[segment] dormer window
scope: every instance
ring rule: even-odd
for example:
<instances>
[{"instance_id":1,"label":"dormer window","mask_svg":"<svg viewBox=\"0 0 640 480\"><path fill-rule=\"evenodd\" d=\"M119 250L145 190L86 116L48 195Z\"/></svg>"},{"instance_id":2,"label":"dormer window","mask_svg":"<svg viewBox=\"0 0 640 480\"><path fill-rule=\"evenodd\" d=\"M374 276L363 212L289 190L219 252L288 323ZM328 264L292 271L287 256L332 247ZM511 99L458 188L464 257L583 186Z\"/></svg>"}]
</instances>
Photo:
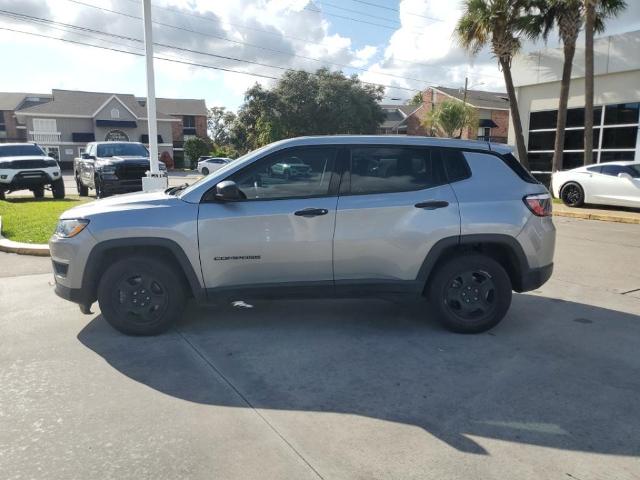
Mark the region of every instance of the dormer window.
<instances>
[{"instance_id":1,"label":"dormer window","mask_svg":"<svg viewBox=\"0 0 640 480\"><path fill-rule=\"evenodd\" d=\"M119 109L115 108L112 108L110 114L112 119L118 119L120 118L120 114Z\"/></svg>"}]
</instances>

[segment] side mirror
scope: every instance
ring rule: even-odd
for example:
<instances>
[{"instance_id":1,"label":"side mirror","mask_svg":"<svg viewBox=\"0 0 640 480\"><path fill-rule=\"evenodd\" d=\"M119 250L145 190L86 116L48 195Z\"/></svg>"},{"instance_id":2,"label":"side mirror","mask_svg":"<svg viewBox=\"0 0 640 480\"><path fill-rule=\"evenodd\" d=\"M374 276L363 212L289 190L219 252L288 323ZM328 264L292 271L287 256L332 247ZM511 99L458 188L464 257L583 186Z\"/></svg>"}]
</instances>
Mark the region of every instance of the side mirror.
<instances>
[{"instance_id":1,"label":"side mirror","mask_svg":"<svg viewBox=\"0 0 640 480\"><path fill-rule=\"evenodd\" d=\"M242 199L241 193L237 186L235 182L228 180L220 182L216 186L215 199L221 201L236 201Z\"/></svg>"},{"instance_id":2,"label":"side mirror","mask_svg":"<svg viewBox=\"0 0 640 480\"><path fill-rule=\"evenodd\" d=\"M630 180L633 178L629 173L625 172L622 172L618 173L618 178L629 180Z\"/></svg>"}]
</instances>

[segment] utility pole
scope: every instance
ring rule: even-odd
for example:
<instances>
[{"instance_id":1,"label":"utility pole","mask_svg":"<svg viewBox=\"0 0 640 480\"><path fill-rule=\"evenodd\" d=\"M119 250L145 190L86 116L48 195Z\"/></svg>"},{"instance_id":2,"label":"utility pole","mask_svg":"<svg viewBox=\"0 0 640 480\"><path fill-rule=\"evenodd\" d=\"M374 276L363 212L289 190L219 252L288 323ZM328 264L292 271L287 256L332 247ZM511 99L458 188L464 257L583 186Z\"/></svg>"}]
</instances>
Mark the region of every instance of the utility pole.
<instances>
[{"instance_id":1,"label":"utility pole","mask_svg":"<svg viewBox=\"0 0 640 480\"><path fill-rule=\"evenodd\" d=\"M153 57L152 22L151 15L151 0L143 0L144 43L145 47L146 74L147 88L147 99L146 103L150 158L150 169L142 180L144 191L152 191L165 189L167 186L167 178L161 174L159 169L158 148L157 121L155 89Z\"/></svg>"},{"instance_id":2,"label":"utility pole","mask_svg":"<svg viewBox=\"0 0 640 480\"><path fill-rule=\"evenodd\" d=\"M467 96L468 88L468 77L465 77L465 84L463 98L463 104L466 105Z\"/></svg>"}]
</instances>

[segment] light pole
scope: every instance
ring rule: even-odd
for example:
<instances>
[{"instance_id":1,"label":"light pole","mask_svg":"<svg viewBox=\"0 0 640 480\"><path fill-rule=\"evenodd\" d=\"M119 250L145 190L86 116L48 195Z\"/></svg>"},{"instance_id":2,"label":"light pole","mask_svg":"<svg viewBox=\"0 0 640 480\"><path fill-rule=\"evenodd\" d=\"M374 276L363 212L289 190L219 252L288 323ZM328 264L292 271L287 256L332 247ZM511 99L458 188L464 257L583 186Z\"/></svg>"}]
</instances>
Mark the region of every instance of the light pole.
<instances>
[{"instance_id":1,"label":"light pole","mask_svg":"<svg viewBox=\"0 0 640 480\"><path fill-rule=\"evenodd\" d=\"M143 191L150 191L161 190L167 188L167 179L165 175L161 174L159 169L157 123L156 103L155 90L153 56L152 22L151 15L151 0L143 0L144 43L145 47L146 74L147 88L147 100L146 104L150 157L150 169L147 173L147 176L142 178Z\"/></svg>"}]
</instances>

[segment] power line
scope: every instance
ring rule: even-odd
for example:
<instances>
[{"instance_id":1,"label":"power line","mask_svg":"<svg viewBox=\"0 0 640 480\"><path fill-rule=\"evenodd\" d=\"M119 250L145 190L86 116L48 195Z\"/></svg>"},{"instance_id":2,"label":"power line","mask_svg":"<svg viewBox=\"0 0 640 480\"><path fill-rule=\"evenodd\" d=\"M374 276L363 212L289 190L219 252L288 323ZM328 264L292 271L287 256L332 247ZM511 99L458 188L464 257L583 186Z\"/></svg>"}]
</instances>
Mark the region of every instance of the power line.
<instances>
[{"instance_id":1,"label":"power line","mask_svg":"<svg viewBox=\"0 0 640 480\"><path fill-rule=\"evenodd\" d=\"M172 8L167 6L153 5L151 6L156 9L157 9L175 13L183 16L195 18L204 21L217 25L219 23L233 26L242 30L246 30L260 32L265 34L294 40L308 44L324 47L329 47L329 45L322 43L299 37L285 34L279 31L276 32L239 24L225 20L208 18L207 17L190 12L183 11L177 8ZM435 66L424 63L414 61L400 58L394 56L394 61L409 64L409 65L422 66L432 68L447 68L443 66ZM139 0L125 0L138 5L139 5Z\"/></svg>"},{"instance_id":2,"label":"power line","mask_svg":"<svg viewBox=\"0 0 640 480\"><path fill-rule=\"evenodd\" d=\"M275 49L228 38L228 37L207 33L154 20L153 23L162 26L217 39L254 48L315 62L325 65L333 65L342 68L351 69L367 73L371 73L399 79L422 83L427 86L434 84L429 81L382 72L378 71L374 71L363 68L350 65L327 61L315 58ZM103 11L137 20L141 20L142 18L128 13L110 9L86 3L79 0L66 0L66 1L88 7ZM399 87L390 87L383 84L375 84L392 88L401 88ZM419 89L408 89L415 92Z\"/></svg>"},{"instance_id":3,"label":"power line","mask_svg":"<svg viewBox=\"0 0 640 480\"><path fill-rule=\"evenodd\" d=\"M154 56L155 59L176 63L218 70L274 80L278 80L279 77L257 73L247 72L195 62L190 62L170 57L166 57ZM81 45L113 51L138 56L144 56L144 53L140 53L98 45L88 43L79 41L19 30L12 29L4 27L0 27L0 29L17 33L21 33L38 37L52 39L74 44ZM206 52L200 52L164 44L156 44L163 47L184 51L197 54L203 54L215 57L247 63L251 63L272 68L276 68L284 71L291 70L284 67L273 66L224 56L217 55ZM418 90L369 82L358 80L362 83L387 88L409 91L414 93L420 90ZM121 37L115 34L81 27L83 31L91 31L103 35ZM9 12L9 16L15 18L21 15L13 12ZM141 42L141 40L130 37L122 37L131 40ZM312 75L317 76L317 74L312 72L306 72ZM134 47L121 45L128 48L136 48ZM74 27L73 25L63 24L64 25ZM96 39L100 41L105 41L102 39ZM50 21L54 23L61 23L59 22ZM1 9L0 12L6 12Z\"/></svg>"},{"instance_id":4,"label":"power line","mask_svg":"<svg viewBox=\"0 0 640 480\"><path fill-rule=\"evenodd\" d=\"M399 13L401 11L397 8L391 7L364 0L351 0L351 1L373 7L393 11ZM407 14L427 19L440 22L444 20L438 18L427 16L420 14L410 12L406 12Z\"/></svg>"}]
</instances>

